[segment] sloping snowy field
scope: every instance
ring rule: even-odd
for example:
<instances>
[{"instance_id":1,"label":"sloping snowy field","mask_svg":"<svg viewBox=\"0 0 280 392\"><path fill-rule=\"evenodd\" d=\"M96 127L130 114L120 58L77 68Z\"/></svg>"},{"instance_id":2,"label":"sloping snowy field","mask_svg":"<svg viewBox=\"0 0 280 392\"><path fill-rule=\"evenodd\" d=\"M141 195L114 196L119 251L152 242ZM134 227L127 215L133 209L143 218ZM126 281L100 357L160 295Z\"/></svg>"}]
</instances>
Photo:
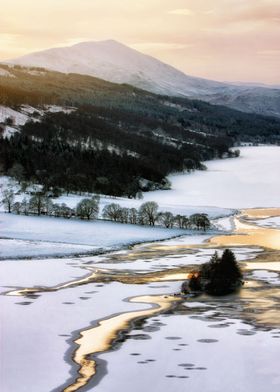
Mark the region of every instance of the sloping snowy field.
<instances>
[{"instance_id":1,"label":"sloping snowy field","mask_svg":"<svg viewBox=\"0 0 280 392\"><path fill-rule=\"evenodd\" d=\"M15 257L39 256L71 254L82 254L88 252L95 252L103 250L115 248L140 242L147 242L169 238L184 234L187 231L176 229L167 229L159 227L154 228L143 226L122 224L104 221L82 221L77 219L67 220L60 218L29 216L21 216L5 213L0 213L0 246L0 258Z\"/></svg>"}]
</instances>

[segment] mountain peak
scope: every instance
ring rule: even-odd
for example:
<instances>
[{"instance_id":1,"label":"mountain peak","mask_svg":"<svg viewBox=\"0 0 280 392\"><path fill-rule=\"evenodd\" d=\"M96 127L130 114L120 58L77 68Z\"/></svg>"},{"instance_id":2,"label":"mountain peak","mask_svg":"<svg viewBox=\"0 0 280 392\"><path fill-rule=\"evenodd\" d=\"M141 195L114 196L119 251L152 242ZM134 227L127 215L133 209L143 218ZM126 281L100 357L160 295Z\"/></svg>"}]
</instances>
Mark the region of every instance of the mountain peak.
<instances>
[{"instance_id":1,"label":"mountain peak","mask_svg":"<svg viewBox=\"0 0 280 392\"><path fill-rule=\"evenodd\" d=\"M208 88L223 85L219 83L188 76L182 72L150 56L144 54L113 39L101 41L90 41L78 43L72 46L55 48L30 54L10 61L9 63L25 66L36 66L66 73L77 73L93 76L113 82L131 84L137 87L161 94L166 95L191 96L198 92L205 93L209 93Z\"/></svg>"},{"instance_id":2,"label":"mountain peak","mask_svg":"<svg viewBox=\"0 0 280 392\"><path fill-rule=\"evenodd\" d=\"M171 66L127 46L113 39L101 41L80 42L72 46L55 48L30 54L10 61L9 63L25 66L35 66L65 73L74 73L92 76L112 82L129 84L139 88L163 95L194 98L217 104L226 105L242 111L255 111L262 114L279 115L280 91L262 87L236 85L212 81L187 75Z\"/></svg>"}]
</instances>

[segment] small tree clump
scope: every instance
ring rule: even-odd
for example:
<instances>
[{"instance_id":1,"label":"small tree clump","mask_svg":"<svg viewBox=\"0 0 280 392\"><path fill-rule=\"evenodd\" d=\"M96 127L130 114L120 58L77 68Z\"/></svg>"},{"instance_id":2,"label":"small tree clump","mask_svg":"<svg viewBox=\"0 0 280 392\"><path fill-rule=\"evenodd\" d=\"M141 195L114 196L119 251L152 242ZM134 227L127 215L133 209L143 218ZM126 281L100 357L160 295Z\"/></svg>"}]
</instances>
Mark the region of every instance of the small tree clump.
<instances>
[{"instance_id":1,"label":"small tree clump","mask_svg":"<svg viewBox=\"0 0 280 392\"><path fill-rule=\"evenodd\" d=\"M220 258L216 251L209 262L202 265L198 272L192 274L188 282L184 282L182 288L182 292L186 294L189 291L203 291L212 295L224 295L233 292L242 285L242 273L239 267L234 254L230 249L226 249Z\"/></svg>"}]
</instances>

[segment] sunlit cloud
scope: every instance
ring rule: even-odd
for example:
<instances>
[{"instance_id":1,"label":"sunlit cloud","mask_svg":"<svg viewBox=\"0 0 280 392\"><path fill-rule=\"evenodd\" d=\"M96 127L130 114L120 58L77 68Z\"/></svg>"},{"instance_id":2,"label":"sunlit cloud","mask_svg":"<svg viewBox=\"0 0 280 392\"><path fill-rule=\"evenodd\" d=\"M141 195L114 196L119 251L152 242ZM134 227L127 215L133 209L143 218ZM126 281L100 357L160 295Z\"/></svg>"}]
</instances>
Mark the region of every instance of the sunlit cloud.
<instances>
[{"instance_id":1,"label":"sunlit cloud","mask_svg":"<svg viewBox=\"0 0 280 392\"><path fill-rule=\"evenodd\" d=\"M5 45L14 43L19 37L19 35L18 34L4 33L0 33L0 45Z\"/></svg>"},{"instance_id":2,"label":"sunlit cloud","mask_svg":"<svg viewBox=\"0 0 280 392\"><path fill-rule=\"evenodd\" d=\"M192 10L184 8L185 9L175 9L167 12L170 14L175 15L189 16L193 16L195 14Z\"/></svg>"},{"instance_id":3,"label":"sunlit cloud","mask_svg":"<svg viewBox=\"0 0 280 392\"><path fill-rule=\"evenodd\" d=\"M91 37L78 37L74 38L69 38L64 41L60 42L56 44L56 47L61 47L72 46L82 42L90 41L92 40Z\"/></svg>"},{"instance_id":4,"label":"sunlit cloud","mask_svg":"<svg viewBox=\"0 0 280 392\"><path fill-rule=\"evenodd\" d=\"M31 0L0 0L5 4L0 15L0 60L10 59L28 53L53 47L69 46L85 41L95 41L111 39L117 40L142 52L153 56L189 74L222 81L227 80L254 81L280 84L280 54L278 49L280 40L280 0L171 0L143 0L139 1L123 0L50 0L38 2Z\"/></svg>"},{"instance_id":5,"label":"sunlit cloud","mask_svg":"<svg viewBox=\"0 0 280 392\"><path fill-rule=\"evenodd\" d=\"M276 50L271 49L273 50L266 50L258 51L257 54L263 56L280 56L280 49L274 49Z\"/></svg>"},{"instance_id":6,"label":"sunlit cloud","mask_svg":"<svg viewBox=\"0 0 280 392\"><path fill-rule=\"evenodd\" d=\"M182 50L193 46L193 44L184 44L174 43L154 42L146 42L142 43L138 43L132 44L129 46L140 51L151 51L155 49L158 50Z\"/></svg>"}]
</instances>

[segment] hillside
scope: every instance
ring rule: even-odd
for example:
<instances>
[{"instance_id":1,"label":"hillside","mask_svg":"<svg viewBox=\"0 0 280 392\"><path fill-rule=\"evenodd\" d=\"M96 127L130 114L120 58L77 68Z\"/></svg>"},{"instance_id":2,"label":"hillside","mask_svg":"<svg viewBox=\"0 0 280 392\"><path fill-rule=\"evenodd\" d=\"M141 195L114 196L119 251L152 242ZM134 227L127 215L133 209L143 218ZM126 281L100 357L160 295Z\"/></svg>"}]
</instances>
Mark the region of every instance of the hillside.
<instances>
[{"instance_id":1,"label":"hillside","mask_svg":"<svg viewBox=\"0 0 280 392\"><path fill-rule=\"evenodd\" d=\"M25 180L39 182L47 188L62 188L68 191L87 191L135 197L138 191L169 187L166 176L175 171L201 169L204 160L225 156L233 145L241 141L262 142L278 142L280 133L280 120L273 118L243 113L224 107L211 105L200 101L156 95L128 85L113 84L90 76L52 72L36 68L27 68L2 66L6 74L0 77L0 105L10 108L8 113L18 113L25 116L25 120L15 126L15 133L11 136L0 139L1 172L15 176L20 181ZM5 128L7 121L14 121L6 118L2 123Z\"/></svg>"},{"instance_id":2,"label":"hillside","mask_svg":"<svg viewBox=\"0 0 280 392\"><path fill-rule=\"evenodd\" d=\"M115 83L125 83L157 94L198 99L219 105L223 105L246 112L252 112L280 117L280 89L266 86L256 86L252 85L223 83L200 78L187 75L173 67L160 61L113 40L97 42L83 42L72 46L55 48L29 54L19 58L10 60L9 63L24 66L35 66L65 73L74 73L93 76Z\"/></svg>"}]
</instances>

